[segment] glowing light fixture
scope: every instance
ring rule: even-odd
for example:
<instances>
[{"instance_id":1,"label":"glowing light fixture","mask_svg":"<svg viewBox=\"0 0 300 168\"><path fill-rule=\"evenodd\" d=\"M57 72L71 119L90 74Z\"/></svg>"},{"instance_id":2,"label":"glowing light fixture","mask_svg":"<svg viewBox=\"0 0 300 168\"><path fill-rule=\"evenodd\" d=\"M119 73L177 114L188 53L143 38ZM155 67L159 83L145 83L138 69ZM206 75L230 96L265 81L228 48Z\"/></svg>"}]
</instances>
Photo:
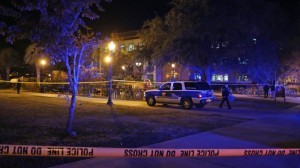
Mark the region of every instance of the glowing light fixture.
<instances>
[{"instance_id":1,"label":"glowing light fixture","mask_svg":"<svg viewBox=\"0 0 300 168\"><path fill-rule=\"evenodd\" d=\"M47 64L45 63L47 63L45 59L41 59L40 62L40 64L43 66Z\"/></svg>"},{"instance_id":2,"label":"glowing light fixture","mask_svg":"<svg viewBox=\"0 0 300 168\"><path fill-rule=\"evenodd\" d=\"M110 56L106 56L105 58L105 62L108 63L112 62L111 61L111 57Z\"/></svg>"},{"instance_id":3,"label":"glowing light fixture","mask_svg":"<svg viewBox=\"0 0 300 168\"><path fill-rule=\"evenodd\" d=\"M140 62L136 62L136 66L141 66L142 63Z\"/></svg>"},{"instance_id":4,"label":"glowing light fixture","mask_svg":"<svg viewBox=\"0 0 300 168\"><path fill-rule=\"evenodd\" d=\"M112 41L111 41L108 46L110 51L116 50L115 49L115 43Z\"/></svg>"}]
</instances>

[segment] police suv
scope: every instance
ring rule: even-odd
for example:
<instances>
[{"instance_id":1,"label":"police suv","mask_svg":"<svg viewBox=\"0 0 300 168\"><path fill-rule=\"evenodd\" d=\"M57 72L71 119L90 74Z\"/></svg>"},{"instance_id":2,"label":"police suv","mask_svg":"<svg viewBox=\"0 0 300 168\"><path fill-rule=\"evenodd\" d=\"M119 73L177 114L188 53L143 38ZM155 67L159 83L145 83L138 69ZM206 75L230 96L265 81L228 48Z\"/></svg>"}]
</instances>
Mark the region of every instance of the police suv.
<instances>
[{"instance_id":1,"label":"police suv","mask_svg":"<svg viewBox=\"0 0 300 168\"><path fill-rule=\"evenodd\" d=\"M207 103L211 102L216 99L215 98L213 91L208 83L204 82L192 81L176 81L172 82L166 82L161 85L158 89L145 91L144 93L144 97L146 101L149 106L155 106L156 103L169 104L177 104L181 105L183 109L190 109L194 104L197 108L201 108L204 107Z\"/></svg>"}]
</instances>

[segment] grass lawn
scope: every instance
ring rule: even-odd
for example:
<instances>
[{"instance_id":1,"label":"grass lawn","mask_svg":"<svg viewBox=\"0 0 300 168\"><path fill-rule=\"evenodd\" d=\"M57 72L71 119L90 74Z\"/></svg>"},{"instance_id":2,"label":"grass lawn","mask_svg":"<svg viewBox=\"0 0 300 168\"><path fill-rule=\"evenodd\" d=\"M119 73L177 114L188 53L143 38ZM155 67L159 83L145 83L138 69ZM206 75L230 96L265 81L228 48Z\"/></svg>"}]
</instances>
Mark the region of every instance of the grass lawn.
<instances>
[{"instance_id":1,"label":"grass lawn","mask_svg":"<svg viewBox=\"0 0 300 168\"><path fill-rule=\"evenodd\" d=\"M44 145L61 146L111 147L140 147L202 132L232 125L247 121L248 119L229 117L207 113L201 113L193 111L181 111L170 108L160 108L119 106L115 105L111 107L104 104L99 104L88 102L82 102L78 101L75 116L74 129L77 133L77 137L65 137L64 132L68 116L68 105L64 99L60 98L51 98L26 95L19 95L9 92L0 92L0 144ZM81 158L62 158L32 157L16 157L0 156L0 167L47 167L74 161Z\"/></svg>"}]
</instances>

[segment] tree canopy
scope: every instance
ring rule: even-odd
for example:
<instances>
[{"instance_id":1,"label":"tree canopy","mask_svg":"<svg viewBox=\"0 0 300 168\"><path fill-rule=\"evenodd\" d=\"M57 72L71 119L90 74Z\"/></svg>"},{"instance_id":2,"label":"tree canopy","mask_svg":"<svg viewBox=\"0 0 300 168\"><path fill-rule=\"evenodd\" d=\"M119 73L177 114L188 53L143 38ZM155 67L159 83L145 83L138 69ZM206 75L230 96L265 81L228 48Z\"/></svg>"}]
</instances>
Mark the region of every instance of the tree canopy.
<instances>
[{"instance_id":1,"label":"tree canopy","mask_svg":"<svg viewBox=\"0 0 300 168\"><path fill-rule=\"evenodd\" d=\"M254 72L267 73L262 76L267 76L275 71L276 65L280 56L284 53L289 53L291 49L287 44L292 37L291 30L294 30L295 24L288 26L287 25L293 23L287 10L283 5L284 1L276 1L254 0L255 1L239 0L222 1L214 0L192 0L188 1L180 0L172 0L173 8L162 18L158 18L145 22L144 26L141 32L141 36L146 49L142 55L146 55L150 57L153 62L178 62L187 65L200 67L204 71L203 75L207 75L217 69L221 66L226 69L232 67L243 67L241 63L247 64L248 70L244 68L245 72L253 74L253 80L261 81L260 75ZM257 65L264 62L272 64L260 67L263 69L256 69Z\"/></svg>"},{"instance_id":2,"label":"tree canopy","mask_svg":"<svg viewBox=\"0 0 300 168\"><path fill-rule=\"evenodd\" d=\"M70 88L72 92L71 104L69 110L69 119L67 125L67 133L74 135L76 134L72 129L72 125L74 117L74 113L76 105L76 100L77 88L81 69L81 65L84 59L92 50L93 45L99 44L99 39L95 33L85 24L87 18L92 20L98 18L99 12L103 11L101 5L102 1L96 0L41 0L37 1L23 0L10 0L0 4L0 13L2 16L7 18L7 22L1 22L0 25L1 34L6 35L6 40L12 43L18 39L28 38L39 47L44 48L51 58L56 61L60 61L64 62L66 67L70 84Z\"/></svg>"}]
</instances>

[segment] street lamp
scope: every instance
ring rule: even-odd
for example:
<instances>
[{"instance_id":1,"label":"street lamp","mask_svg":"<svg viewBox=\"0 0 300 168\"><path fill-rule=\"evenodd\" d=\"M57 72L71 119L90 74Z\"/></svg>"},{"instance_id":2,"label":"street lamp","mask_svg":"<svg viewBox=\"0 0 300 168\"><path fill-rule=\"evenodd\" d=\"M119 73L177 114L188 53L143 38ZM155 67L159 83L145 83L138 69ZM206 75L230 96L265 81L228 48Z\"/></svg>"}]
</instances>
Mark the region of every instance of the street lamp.
<instances>
[{"instance_id":1,"label":"street lamp","mask_svg":"<svg viewBox=\"0 0 300 168\"><path fill-rule=\"evenodd\" d=\"M172 76L171 80L174 81L175 79L175 64L173 63L171 64L172 72Z\"/></svg>"},{"instance_id":2,"label":"street lamp","mask_svg":"<svg viewBox=\"0 0 300 168\"><path fill-rule=\"evenodd\" d=\"M142 63L140 62L136 62L136 66L139 66L137 67L141 66Z\"/></svg>"},{"instance_id":3,"label":"street lamp","mask_svg":"<svg viewBox=\"0 0 300 168\"><path fill-rule=\"evenodd\" d=\"M108 63L112 62L111 61L111 57L110 56L106 56L105 58L105 62Z\"/></svg>"},{"instance_id":4,"label":"street lamp","mask_svg":"<svg viewBox=\"0 0 300 168\"><path fill-rule=\"evenodd\" d=\"M45 59L41 59L40 63L41 63L42 66L46 65L46 60Z\"/></svg>"},{"instance_id":5,"label":"street lamp","mask_svg":"<svg viewBox=\"0 0 300 168\"><path fill-rule=\"evenodd\" d=\"M44 67L47 63L48 62L44 59L42 59L41 58L40 63L42 67L41 70L41 74L40 72L42 78L43 76ZM39 80L38 82L40 82Z\"/></svg>"},{"instance_id":6,"label":"street lamp","mask_svg":"<svg viewBox=\"0 0 300 168\"><path fill-rule=\"evenodd\" d=\"M140 62L136 62L136 66L138 67L138 72L139 70L138 74L139 78L138 76L139 79L141 75L141 67L142 63Z\"/></svg>"},{"instance_id":7,"label":"street lamp","mask_svg":"<svg viewBox=\"0 0 300 168\"><path fill-rule=\"evenodd\" d=\"M109 105L113 105L112 98L111 99L112 94L111 96L112 92L112 59L111 61L112 54L115 49L115 45L113 41L111 41L108 46L110 52L110 56L109 58L111 59L107 59L107 61L109 60L110 67L109 70L109 87L108 96L108 100L107 104Z\"/></svg>"},{"instance_id":8,"label":"street lamp","mask_svg":"<svg viewBox=\"0 0 300 168\"><path fill-rule=\"evenodd\" d=\"M123 64L121 68L123 72L122 73L123 80L125 80L125 74L126 68Z\"/></svg>"}]
</instances>

